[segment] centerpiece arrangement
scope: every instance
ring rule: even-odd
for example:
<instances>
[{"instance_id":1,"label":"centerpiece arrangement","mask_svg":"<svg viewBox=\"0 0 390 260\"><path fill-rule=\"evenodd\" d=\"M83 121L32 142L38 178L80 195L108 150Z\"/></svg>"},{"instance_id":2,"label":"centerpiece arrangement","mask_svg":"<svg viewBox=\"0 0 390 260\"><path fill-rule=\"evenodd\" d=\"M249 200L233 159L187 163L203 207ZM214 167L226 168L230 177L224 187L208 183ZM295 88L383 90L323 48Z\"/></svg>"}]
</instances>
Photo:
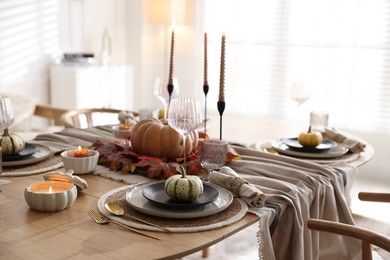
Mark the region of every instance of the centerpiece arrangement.
<instances>
[{"instance_id":1,"label":"centerpiece arrangement","mask_svg":"<svg viewBox=\"0 0 390 260\"><path fill-rule=\"evenodd\" d=\"M137 172L150 178L159 179L167 179L172 176L181 173L178 166L183 166L184 173L190 175L208 173L200 164L200 151L201 147L199 139L208 139L207 133L198 133L197 129L202 122L201 117L201 110L199 102L191 98L183 99L171 99L175 87L173 83L174 75L174 56L175 34L173 30L172 33L169 66L169 80L166 89L169 94L168 101L168 108L164 107L165 114L163 122L157 119L144 119L132 126L130 137L125 139L116 139L107 143L97 141L91 146L100 153L99 164L104 165L115 171L120 171L128 173L133 173ZM222 117L225 107L224 89L225 79L225 49L226 37L224 33L221 43L221 59L219 97L217 105L220 116L220 139L222 139ZM205 32L205 67L204 74L205 80L204 85L205 99L209 88L207 78L207 35ZM230 147L226 157L227 164L234 158L238 158L238 154Z\"/></svg>"}]
</instances>

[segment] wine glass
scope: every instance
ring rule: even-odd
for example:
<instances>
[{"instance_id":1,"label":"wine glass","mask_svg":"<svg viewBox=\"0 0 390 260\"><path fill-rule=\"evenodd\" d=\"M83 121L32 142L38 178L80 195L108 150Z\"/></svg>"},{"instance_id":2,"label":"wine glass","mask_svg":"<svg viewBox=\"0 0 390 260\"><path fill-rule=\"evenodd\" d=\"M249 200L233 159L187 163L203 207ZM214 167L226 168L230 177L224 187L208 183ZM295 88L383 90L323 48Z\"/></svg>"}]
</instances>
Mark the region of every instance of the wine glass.
<instances>
[{"instance_id":1,"label":"wine glass","mask_svg":"<svg viewBox=\"0 0 390 260\"><path fill-rule=\"evenodd\" d=\"M201 152L201 166L206 169L209 173L214 170L218 170L224 165L226 161L226 157L228 146L228 142L224 140L214 139L206 139L202 141Z\"/></svg>"},{"instance_id":2,"label":"wine glass","mask_svg":"<svg viewBox=\"0 0 390 260\"><path fill-rule=\"evenodd\" d=\"M6 96L0 96L0 131L2 131L7 128L13 123L14 119L14 114L10 97Z\"/></svg>"},{"instance_id":3,"label":"wine glass","mask_svg":"<svg viewBox=\"0 0 390 260\"><path fill-rule=\"evenodd\" d=\"M6 129L13 123L14 119L14 114L10 97L6 96L0 96L0 131L2 131ZM1 145L0 148L0 174L2 171L2 154Z\"/></svg>"},{"instance_id":4,"label":"wine glass","mask_svg":"<svg viewBox=\"0 0 390 260\"><path fill-rule=\"evenodd\" d=\"M183 149L184 169L186 169L186 155L187 157L186 148L186 137L193 131L199 127L202 122L200 101L193 98L178 98L172 100L169 106L168 113L168 122L169 126L176 130L183 138Z\"/></svg>"},{"instance_id":5,"label":"wine glass","mask_svg":"<svg viewBox=\"0 0 390 260\"><path fill-rule=\"evenodd\" d=\"M299 81L295 81L291 83L289 90L289 98L294 101L296 105L295 122L295 132L297 135L298 125L298 121L299 107L307 101L310 97L310 88L303 82Z\"/></svg>"},{"instance_id":6,"label":"wine glass","mask_svg":"<svg viewBox=\"0 0 390 260\"><path fill-rule=\"evenodd\" d=\"M155 81L154 88L154 95L163 103L164 109L164 119L167 119L167 111L169 99L168 86L168 81L163 79L159 77L157 77ZM171 99L177 97L179 93L179 85L178 80L177 78L173 78L173 87L174 85L173 91L171 95Z\"/></svg>"}]
</instances>

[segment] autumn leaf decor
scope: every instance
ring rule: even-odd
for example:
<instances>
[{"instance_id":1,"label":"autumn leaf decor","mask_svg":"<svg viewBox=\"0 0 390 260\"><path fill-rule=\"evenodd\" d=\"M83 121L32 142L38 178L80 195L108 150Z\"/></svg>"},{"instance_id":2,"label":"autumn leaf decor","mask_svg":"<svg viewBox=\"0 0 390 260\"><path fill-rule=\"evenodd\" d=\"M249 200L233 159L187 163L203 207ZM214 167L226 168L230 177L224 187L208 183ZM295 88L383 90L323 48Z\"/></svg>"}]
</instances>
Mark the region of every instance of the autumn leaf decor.
<instances>
[{"instance_id":1,"label":"autumn leaf decor","mask_svg":"<svg viewBox=\"0 0 390 260\"><path fill-rule=\"evenodd\" d=\"M104 142L97 140L90 148L96 149L100 155L98 164L107 167L112 171L120 171L124 173L128 173L133 174L137 173L153 179L166 179L173 175L178 174L177 169L179 165L183 163L183 158L170 159L148 156L135 153L132 149L130 140L124 139L114 139L108 142ZM195 175L201 174L206 171L200 166L199 149L196 151L191 153L187 159L187 173ZM234 150L230 149L227 158L227 163L234 159L239 159L238 154L236 154Z\"/></svg>"}]
</instances>

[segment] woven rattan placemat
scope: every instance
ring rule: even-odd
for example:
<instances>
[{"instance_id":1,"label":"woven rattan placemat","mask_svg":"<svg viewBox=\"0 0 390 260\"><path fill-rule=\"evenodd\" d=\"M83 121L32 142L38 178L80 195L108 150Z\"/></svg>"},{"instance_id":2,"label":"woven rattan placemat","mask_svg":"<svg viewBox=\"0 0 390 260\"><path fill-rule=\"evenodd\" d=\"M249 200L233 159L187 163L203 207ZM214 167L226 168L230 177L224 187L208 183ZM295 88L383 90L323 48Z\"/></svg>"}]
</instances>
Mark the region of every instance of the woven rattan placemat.
<instances>
[{"instance_id":1,"label":"woven rattan placemat","mask_svg":"<svg viewBox=\"0 0 390 260\"><path fill-rule=\"evenodd\" d=\"M116 217L107 212L104 208L104 204L107 202L115 202L124 208L126 214L128 214L167 228L174 232L195 232L209 230L225 226L238 221L246 215L248 209L247 205L242 200L235 198L230 206L225 210L219 213L204 217L185 219L174 219L151 216L137 211L131 208L131 207L126 201L125 197L126 193L134 187L134 185L125 186L111 191L100 198L98 202L98 209L100 213L109 218L136 228L145 230L156 231L161 231L160 229L140 223L125 216L123 217Z\"/></svg>"},{"instance_id":2,"label":"woven rattan placemat","mask_svg":"<svg viewBox=\"0 0 390 260\"><path fill-rule=\"evenodd\" d=\"M2 172L0 175L2 177L13 177L29 175L37 174L46 172L60 168L63 166L62 160L61 160L60 156L50 156L50 157L42 161L33 164L29 164L24 166L4 167L3 166Z\"/></svg>"}]
</instances>

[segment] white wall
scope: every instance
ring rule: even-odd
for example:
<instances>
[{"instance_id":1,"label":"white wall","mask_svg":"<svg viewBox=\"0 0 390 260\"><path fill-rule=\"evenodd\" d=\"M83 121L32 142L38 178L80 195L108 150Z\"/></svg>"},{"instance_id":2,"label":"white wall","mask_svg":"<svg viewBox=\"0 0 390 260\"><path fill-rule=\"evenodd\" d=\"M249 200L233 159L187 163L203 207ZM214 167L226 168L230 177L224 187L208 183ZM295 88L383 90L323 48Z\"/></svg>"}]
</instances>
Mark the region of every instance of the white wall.
<instances>
[{"instance_id":1,"label":"white wall","mask_svg":"<svg viewBox=\"0 0 390 260\"><path fill-rule=\"evenodd\" d=\"M150 106L162 106L153 95L153 87L156 76L167 77L170 36L170 25L151 20L148 11L153 1L131 0L28 0L22 1L0 0L0 91L7 91L34 97L40 102L48 104L50 87L49 68L54 56L65 51L81 51L99 54L103 30L107 28L112 40L112 51L111 64L117 65L128 64L133 65L134 71L133 83L134 87L133 99L129 101L134 109ZM193 0L185 0L186 19L184 23L176 24L175 74L179 79L181 96L191 96L202 98L202 51L203 31L198 29L202 26L195 14L201 1ZM364 133L354 133L370 142L376 150L376 154L373 160L360 169L361 175L370 178L380 178L386 181L390 180L388 160L390 145L387 145L388 135L372 135Z\"/></svg>"},{"instance_id":2,"label":"white wall","mask_svg":"<svg viewBox=\"0 0 390 260\"><path fill-rule=\"evenodd\" d=\"M36 97L39 102L49 103L49 67L54 57L58 57L63 52L92 52L98 55L101 48L101 38L106 27L112 39L112 52L111 63L116 65L129 64L128 23L128 5L126 0L39 0L21 1L1 0L0 5L0 91L4 91Z\"/></svg>"}]
</instances>

